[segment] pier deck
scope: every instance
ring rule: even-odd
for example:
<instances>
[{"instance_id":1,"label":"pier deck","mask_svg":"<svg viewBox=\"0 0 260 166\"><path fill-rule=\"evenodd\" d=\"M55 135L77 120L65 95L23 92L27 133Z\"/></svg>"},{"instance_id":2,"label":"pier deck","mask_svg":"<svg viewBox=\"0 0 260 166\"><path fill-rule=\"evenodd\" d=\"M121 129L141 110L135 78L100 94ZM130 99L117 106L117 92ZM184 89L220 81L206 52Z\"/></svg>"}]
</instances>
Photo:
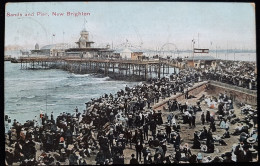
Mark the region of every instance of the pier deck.
<instances>
[{"instance_id":1,"label":"pier deck","mask_svg":"<svg viewBox=\"0 0 260 166\"><path fill-rule=\"evenodd\" d=\"M146 81L148 78L152 78L152 74L155 74L159 79L162 75L169 74L169 69L172 68L179 68L185 68L185 65L183 63L175 61L176 62L172 62L165 60L138 60L116 59L107 59L87 58L65 57L19 57L19 63L21 63L21 69L38 69L55 68L67 70L74 73L78 73L82 74L89 73L99 73L101 72L106 75L113 74L118 74L124 76L134 75Z\"/></svg>"}]
</instances>

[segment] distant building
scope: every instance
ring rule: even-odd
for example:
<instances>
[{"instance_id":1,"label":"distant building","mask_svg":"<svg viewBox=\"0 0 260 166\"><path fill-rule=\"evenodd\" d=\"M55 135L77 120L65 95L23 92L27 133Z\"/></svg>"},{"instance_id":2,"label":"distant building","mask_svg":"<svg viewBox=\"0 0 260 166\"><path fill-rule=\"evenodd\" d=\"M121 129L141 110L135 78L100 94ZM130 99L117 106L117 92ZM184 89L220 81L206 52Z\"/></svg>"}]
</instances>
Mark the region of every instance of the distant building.
<instances>
[{"instance_id":1,"label":"distant building","mask_svg":"<svg viewBox=\"0 0 260 166\"><path fill-rule=\"evenodd\" d=\"M141 60L144 56L143 52L133 52L131 55L131 59L134 60Z\"/></svg>"},{"instance_id":2,"label":"distant building","mask_svg":"<svg viewBox=\"0 0 260 166\"><path fill-rule=\"evenodd\" d=\"M89 32L85 30L87 29L83 29L80 34L82 36L80 37L78 42L74 42L78 45L78 48L89 48L92 46L90 45L94 43L93 41L89 41Z\"/></svg>"},{"instance_id":3,"label":"distant building","mask_svg":"<svg viewBox=\"0 0 260 166\"><path fill-rule=\"evenodd\" d=\"M41 50L39 49L39 45L37 42L35 45L35 49L34 50L30 50L32 55L37 55L35 56L40 55L41 55Z\"/></svg>"},{"instance_id":4,"label":"distant building","mask_svg":"<svg viewBox=\"0 0 260 166\"><path fill-rule=\"evenodd\" d=\"M93 41L89 41L89 32L84 29L83 29L80 34L80 37L78 41L76 42L75 42L78 46L78 48L70 48L65 50L66 54L66 56L74 56L84 58L107 58L112 56L113 52L113 51L108 44L105 48L96 48L92 47Z\"/></svg>"},{"instance_id":5,"label":"distant building","mask_svg":"<svg viewBox=\"0 0 260 166\"><path fill-rule=\"evenodd\" d=\"M39 45L40 44L36 43L35 48L35 50L39 50Z\"/></svg>"},{"instance_id":6,"label":"distant building","mask_svg":"<svg viewBox=\"0 0 260 166\"><path fill-rule=\"evenodd\" d=\"M121 57L124 59L131 59L131 55L133 52L133 51L127 48L126 48L120 52Z\"/></svg>"},{"instance_id":7,"label":"distant building","mask_svg":"<svg viewBox=\"0 0 260 166\"><path fill-rule=\"evenodd\" d=\"M48 45L44 46L40 49L39 50L39 46L36 42L35 49L33 50L29 50L31 51L31 55L42 56L64 56L65 54L65 49L67 49L68 48L68 44L63 43Z\"/></svg>"},{"instance_id":8,"label":"distant building","mask_svg":"<svg viewBox=\"0 0 260 166\"><path fill-rule=\"evenodd\" d=\"M124 59L138 60L142 59L143 55L144 56L142 51L138 50L137 52L137 50L133 50L128 48L126 48L121 51L120 52L120 56Z\"/></svg>"},{"instance_id":9,"label":"distant building","mask_svg":"<svg viewBox=\"0 0 260 166\"><path fill-rule=\"evenodd\" d=\"M190 57L185 59L187 63L187 66L197 68L207 68L205 67L215 68L216 66L216 61L217 59L211 56L193 56L195 57Z\"/></svg>"}]
</instances>

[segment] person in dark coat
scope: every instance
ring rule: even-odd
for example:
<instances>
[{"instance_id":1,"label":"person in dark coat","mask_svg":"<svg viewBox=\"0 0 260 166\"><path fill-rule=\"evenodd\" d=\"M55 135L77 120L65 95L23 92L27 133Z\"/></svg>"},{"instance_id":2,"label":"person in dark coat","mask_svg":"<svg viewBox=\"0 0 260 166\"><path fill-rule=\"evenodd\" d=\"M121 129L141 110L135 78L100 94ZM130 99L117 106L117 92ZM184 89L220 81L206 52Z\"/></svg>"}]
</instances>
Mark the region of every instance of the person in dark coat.
<instances>
[{"instance_id":1,"label":"person in dark coat","mask_svg":"<svg viewBox=\"0 0 260 166\"><path fill-rule=\"evenodd\" d=\"M175 158L177 161L178 164L181 159L181 154L180 149L176 149Z\"/></svg>"},{"instance_id":2,"label":"person in dark coat","mask_svg":"<svg viewBox=\"0 0 260 166\"><path fill-rule=\"evenodd\" d=\"M152 133L153 138L155 139L156 135L156 123L152 118L152 121L150 123L150 130Z\"/></svg>"},{"instance_id":3,"label":"person in dark coat","mask_svg":"<svg viewBox=\"0 0 260 166\"><path fill-rule=\"evenodd\" d=\"M118 163L116 164L123 165L124 165L124 155L122 154L118 156Z\"/></svg>"},{"instance_id":4,"label":"person in dark coat","mask_svg":"<svg viewBox=\"0 0 260 166\"><path fill-rule=\"evenodd\" d=\"M158 119L157 124L159 125L163 124L163 122L161 110L159 110L157 116L157 121Z\"/></svg>"},{"instance_id":5,"label":"person in dark coat","mask_svg":"<svg viewBox=\"0 0 260 166\"><path fill-rule=\"evenodd\" d=\"M214 131L215 133L216 129L215 122L211 122L210 125L210 127L213 133Z\"/></svg>"},{"instance_id":6,"label":"person in dark coat","mask_svg":"<svg viewBox=\"0 0 260 166\"><path fill-rule=\"evenodd\" d=\"M114 134L113 130L110 130L108 136L109 143L109 147L112 148L113 146Z\"/></svg>"},{"instance_id":7,"label":"person in dark coat","mask_svg":"<svg viewBox=\"0 0 260 166\"><path fill-rule=\"evenodd\" d=\"M204 112L202 112L201 117L201 121L203 126L205 122L205 116Z\"/></svg>"},{"instance_id":8,"label":"person in dark coat","mask_svg":"<svg viewBox=\"0 0 260 166\"><path fill-rule=\"evenodd\" d=\"M226 138L230 138L230 134L227 128L226 130L222 137L221 136L222 139Z\"/></svg>"},{"instance_id":9,"label":"person in dark coat","mask_svg":"<svg viewBox=\"0 0 260 166\"><path fill-rule=\"evenodd\" d=\"M196 117L194 113L192 116L192 126L195 127L196 127L195 123L196 119Z\"/></svg>"},{"instance_id":10,"label":"person in dark coat","mask_svg":"<svg viewBox=\"0 0 260 166\"><path fill-rule=\"evenodd\" d=\"M200 141L199 143L199 138L197 134L195 133L194 132L194 136L193 147L191 148L196 149L200 149L201 145Z\"/></svg>"},{"instance_id":11,"label":"person in dark coat","mask_svg":"<svg viewBox=\"0 0 260 166\"><path fill-rule=\"evenodd\" d=\"M137 161L139 157L139 161L141 161L141 153L143 149L143 145L141 144L140 140L138 140L136 146L135 145L136 151L136 152ZM139 155L140 156L138 156L138 155Z\"/></svg>"},{"instance_id":12,"label":"person in dark coat","mask_svg":"<svg viewBox=\"0 0 260 166\"><path fill-rule=\"evenodd\" d=\"M170 161L171 155L167 156L165 158L165 164L171 164L173 162Z\"/></svg>"},{"instance_id":13,"label":"person in dark coat","mask_svg":"<svg viewBox=\"0 0 260 166\"><path fill-rule=\"evenodd\" d=\"M75 153L71 153L69 156L69 165L77 165L77 160L78 158Z\"/></svg>"},{"instance_id":14,"label":"person in dark coat","mask_svg":"<svg viewBox=\"0 0 260 166\"><path fill-rule=\"evenodd\" d=\"M174 136L173 139L174 148L177 149L179 149L180 143L180 136L178 132L177 135Z\"/></svg>"},{"instance_id":15,"label":"person in dark coat","mask_svg":"<svg viewBox=\"0 0 260 166\"><path fill-rule=\"evenodd\" d=\"M248 145L244 147L244 151L246 152L245 158L245 162L252 162L253 160L252 152L249 150L249 145Z\"/></svg>"},{"instance_id":16,"label":"person in dark coat","mask_svg":"<svg viewBox=\"0 0 260 166\"><path fill-rule=\"evenodd\" d=\"M207 152L210 153L214 153L215 147L214 142L212 139L207 146Z\"/></svg>"},{"instance_id":17,"label":"person in dark coat","mask_svg":"<svg viewBox=\"0 0 260 166\"><path fill-rule=\"evenodd\" d=\"M133 127L133 119L132 115L129 115L128 120L128 126L131 130Z\"/></svg>"},{"instance_id":18,"label":"person in dark coat","mask_svg":"<svg viewBox=\"0 0 260 166\"><path fill-rule=\"evenodd\" d=\"M189 163L197 163L198 161L197 160L197 156L193 154L193 156L192 154L190 158L189 159Z\"/></svg>"},{"instance_id":19,"label":"person in dark coat","mask_svg":"<svg viewBox=\"0 0 260 166\"><path fill-rule=\"evenodd\" d=\"M105 161L105 157L102 149L97 153L96 157L95 162L96 160L96 164L98 164L103 165Z\"/></svg>"},{"instance_id":20,"label":"person in dark coat","mask_svg":"<svg viewBox=\"0 0 260 166\"><path fill-rule=\"evenodd\" d=\"M167 149L166 141L164 141L161 146L163 150L163 157L164 159Z\"/></svg>"},{"instance_id":21,"label":"person in dark coat","mask_svg":"<svg viewBox=\"0 0 260 166\"><path fill-rule=\"evenodd\" d=\"M246 162L246 156L244 152L244 150L239 150L237 154L237 162Z\"/></svg>"},{"instance_id":22,"label":"person in dark coat","mask_svg":"<svg viewBox=\"0 0 260 166\"><path fill-rule=\"evenodd\" d=\"M160 153L156 153L154 157L154 163L157 164L163 164L162 155Z\"/></svg>"},{"instance_id":23,"label":"person in dark coat","mask_svg":"<svg viewBox=\"0 0 260 166\"><path fill-rule=\"evenodd\" d=\"M131 157L132 157L130 161L130 164L139 164L138 160L136 159L134 154L132 154Z\"/></svg>"},{"instance_id":24,"label":"person in dark coat","mask_svg":"<svg viewBox=\"0 0 260 166\"><path fill-rule=\"evenodd\" d=\"M120 154L118 153L114 155L113 158L113 164L120 164L120 156L119 158Z\"/></svg>"},{"instance_id":25,"label":"person in dark coat","mask_svg":"<svg viewBox=\"0 0 260 166\"><path fill-rule=\"evenodd\" d=\"M204 125L203 130L200 135L200 139L205 139L207 137L208 133L208 132L205 126Z\"/></svg>"},{"instance_id":26,"label":"person in dark coat","mask_svg":"<svg viewBox=\"0 0 260 166\"><path fill-rule=\"evenodd\" d=\"M132 131L127 129L126 127L125 131L126 141L126 146L129 142L130 145L130 148L132 148Z\"/></svg>"},{"instance_id":27,"label":"person in dark coat","mask_svg":"<svg viewBox=\"0 0 260 166\"><path fill-rule=\"evenodd\" d=\"M207 109L206 116L206 121L207 123L210 122L210 113Z\"/></svg>"},{"instance_id":28,"label":"person in dark coat","mask_svg":"<svg viewBox=\"0 0 260 166\"><path fill-rule=\"evenodd\" d=\"M153 163L151 155L151 153L148 153L148 154L145 160L144 159L144 164L152 164Z\"/></svg>"},{"instance_id":29,"label":"person in dark coat","mask_svg":"<svg viewBox=\"0 0 260 166\"><path fill-rule=\"evenodd\" d=\"M223 105L223 103L222 103L218 105L218 114L224 116Z\"/></svg>"},{"instance_id":30,"label":"person in dark coat","mask_svg":"<svg viewBox=\"0 0 260 166\"><path fill-rule=\"evenodd\" d=\"M169 142L170 139L171 127L169 124L167 124L166 129L167 141Z\"/></svg>"},{"instance_id":31,"label":"person in dark coat","mask_svg":"<svg viewBox=\"0 0 260 166\"><path fill-rule=\"evenodd\" d=\"M189 126L191 129L192 121L192 115L189 114L188 116L188 120Z\"/></svg>"},{"instance_id":32,"label":"person in dark coat","mask_svg":"<svg viewBox=\"0 0 260 166\"><path fill-rule=\"evenodd\" d=\"M147 140L148 140L148 132L149 128L147 122L143 127L143 132L144 138L142 139Z\"/></svg>"},{"instance_id":33,"label":"person in dark coat","mask_svg":"<svg viewBox=\"0 0 260 166\"><path fill-rule=\"evenodd\" d=\"M151 153L151 152L147 146L145 147L144 147L142 151L144 159L144 162L146 162L148 154Z\"/></svg>"},{"instance_id":34,"label":"person in dark coat","mask_svg":"<svg viewBox=\"0 0 260 166\"><path fill-rule=\"evenodd\" d=\"M5 157L8 165L12 165L13 164L14 156L12 152L12 149L9 149L5 151Z\"/></svg>"}]
</instances>

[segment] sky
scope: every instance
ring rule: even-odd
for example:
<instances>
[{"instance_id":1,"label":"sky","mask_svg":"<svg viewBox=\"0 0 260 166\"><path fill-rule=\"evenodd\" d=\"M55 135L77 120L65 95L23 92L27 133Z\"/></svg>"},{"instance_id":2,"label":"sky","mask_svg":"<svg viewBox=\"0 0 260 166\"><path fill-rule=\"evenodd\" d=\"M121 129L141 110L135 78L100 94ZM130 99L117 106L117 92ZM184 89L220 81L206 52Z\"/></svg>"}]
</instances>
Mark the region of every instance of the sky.
<instances>
[{"instance_id":1,"label":"sky","mask_svg":"<svg viewBox=\"0 0 260 166\"><path fill-rule=\"evenodd\" d=\"M127 41L137 47L151 49L162 48L166 43L170 43L178 49L191 49L192 45L192 39L195 40L194 48L225 49L256 49L255 20L255 8L253 4L249 3L230 3L181 2L25 2L21 3L7 3L5 10L5 46L10 45L18 45L32 47L37 43L42 46L54 43L75 43L79 39L81 30L85 27L90 34L90 40L94 41L96 46L103 46L109 44L116 48L121 46ZM86 16L68 16L67 12L75 13L80 12L90 13ZM53 12L64 13L64 16L56 16L52 15ZM37 12L46 13L44 16L37 16ZM22 14L22 16L10 16L10 14ZM29 13L35 15L31 16L24 16ZM86 24L84 26L84 20L86 20Z\"/></svg>"}]
</instances>

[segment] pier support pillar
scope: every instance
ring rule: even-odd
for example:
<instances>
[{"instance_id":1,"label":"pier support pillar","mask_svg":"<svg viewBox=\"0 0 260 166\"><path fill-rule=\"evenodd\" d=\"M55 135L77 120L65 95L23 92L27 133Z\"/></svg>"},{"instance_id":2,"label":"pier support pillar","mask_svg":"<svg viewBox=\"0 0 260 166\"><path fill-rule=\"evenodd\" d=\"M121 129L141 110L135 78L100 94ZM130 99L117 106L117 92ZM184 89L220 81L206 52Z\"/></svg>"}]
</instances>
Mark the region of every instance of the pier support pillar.
<instances>
[{"instance_id":1,"label":"pier support pillar","mask_svg":"<svg viewBox=\"0 0 260 166\"><path fill-rule=\"evenodd\" d=\"M163 64L163 75L164 77L165 69L165 64Z\"/></svg>"},{"instance_id":2,"label":"pier support pillar","mask_svg":"<svg viewBox=\"0 0 260 166\"><path fill-rule=\"evenodd\" d=\"M114 69L115 64L113 62L113 75L115 72L115 67Z\"/></svg>"},{"instance_id":3,"label":"pier support pillar","mask_svg":"<svg viewBox=\"0 0 260 166\"><path fill-rule=\"evenodd\" d=\"M147 80L147 64L145 64L144 68L145 66L145 80Z\"/></svg>"},{"instance_id":4,"label":"pier support pillar","mask_svg":"<svg viewBox=\"0 0 260 166\"><path fill-rule=\"evenodd\" d=\"M126 68L126 77L128 73L128 64L125 64Z\"/></svg>"},{"instance_id":5,"label":"pier support pillar","mask_svg":"<svg viewBox=\"0 0 260 166\"><path fill-rule=\"evenodd\" d=\"M160 62L158 65L158 78L160 78L161 66Z\"/></svg>"},{"instance_id":6,"label":"pier support pillar","mask_svg":"<svg viewBox=\"0 0 260 166\"><path fill-rule=\"evenodd\" d=\"M139 77L140 75L140 70L141 72L140 64L138 65L139 69Z\"/></svg>"}]
</instances>

